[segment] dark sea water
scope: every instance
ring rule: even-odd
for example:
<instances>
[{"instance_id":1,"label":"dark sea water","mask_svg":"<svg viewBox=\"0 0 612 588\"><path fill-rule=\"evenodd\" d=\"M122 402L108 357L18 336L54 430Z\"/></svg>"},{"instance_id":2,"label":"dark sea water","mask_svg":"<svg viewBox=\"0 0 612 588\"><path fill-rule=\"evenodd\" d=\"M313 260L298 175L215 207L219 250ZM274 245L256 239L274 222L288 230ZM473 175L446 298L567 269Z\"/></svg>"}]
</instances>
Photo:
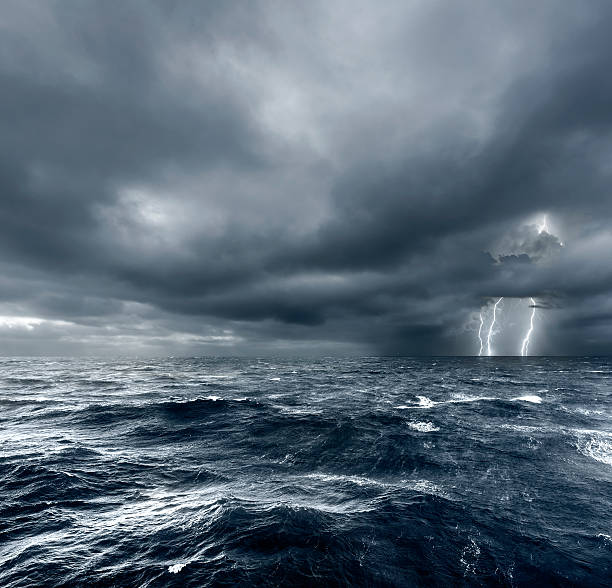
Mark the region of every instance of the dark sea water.
<instances>
[{"instance_id":1,"label":"dark sea water","mask_svg":"<svg viewBox=\"0 0 612 588\"><path fill-rule=\"evenodd\" d=\"M612 571L612 362L607 359L494 358L394 359L365 358L321 361L188 359L134 361L0 359L0 586L447 586L454 585L549 586L611 586Z\"/></svg>"}]
</instances>

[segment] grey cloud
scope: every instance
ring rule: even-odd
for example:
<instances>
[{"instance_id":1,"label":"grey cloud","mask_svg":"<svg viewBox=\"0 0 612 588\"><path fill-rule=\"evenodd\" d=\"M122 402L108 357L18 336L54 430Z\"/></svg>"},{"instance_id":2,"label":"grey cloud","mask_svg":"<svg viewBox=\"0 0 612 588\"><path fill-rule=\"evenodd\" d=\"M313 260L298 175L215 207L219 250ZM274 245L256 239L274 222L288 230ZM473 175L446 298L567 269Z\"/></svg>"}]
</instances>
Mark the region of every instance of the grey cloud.
<instances>
[{"instance_id":1,"label":"grey cloud","mask_svg":"<svg viewBox=\"0 0 612 588\"><path fill-rule=\"evenodd\" d=\"M0 106L4 127L0 141L0 316L40 317L50 322L14 333L0 352L117 351L145 353L254 352L473 353L474 320L479 308L497 295L516 300L517 317L525 310L520 300L535 296L551 337L533 341L540 353L612 352L606 330L612 305L610 159L612 151L611 8L607 2L467 3L384 4L335 2L143 3L61 2L7 3L0 42ZM546 212L553 228L539 233L534 223Z\"/></svg>"}]
</instances>

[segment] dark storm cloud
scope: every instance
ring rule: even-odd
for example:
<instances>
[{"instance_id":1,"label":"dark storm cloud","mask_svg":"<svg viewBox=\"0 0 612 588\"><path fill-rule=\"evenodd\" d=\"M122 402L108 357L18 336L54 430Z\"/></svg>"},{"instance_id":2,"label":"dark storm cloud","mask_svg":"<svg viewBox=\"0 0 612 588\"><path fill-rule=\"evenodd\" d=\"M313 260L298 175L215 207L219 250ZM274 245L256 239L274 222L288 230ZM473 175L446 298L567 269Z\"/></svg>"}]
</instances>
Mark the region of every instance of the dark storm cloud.
<instances>
[{"instance_id":1,"label":"dark storm cloud","mask_svg":"<svg viewBox=\"0 0 612 588\"><path fill-rule=\"evenodd\" d=\"M0 110L4 119L0 139L0 323L6 352L194 352L246 353L291 352L473 353L474 314L493 297L537 298L551 336L538 340L541 353L611 352L608 327L612 310L611 232L612 78L611 6L605 2L525 3L340 3L128 3L74 2L6 3L0 37ZM544 232L537 228L544 213L552 225Z\"/></svg>"}]
</instances>

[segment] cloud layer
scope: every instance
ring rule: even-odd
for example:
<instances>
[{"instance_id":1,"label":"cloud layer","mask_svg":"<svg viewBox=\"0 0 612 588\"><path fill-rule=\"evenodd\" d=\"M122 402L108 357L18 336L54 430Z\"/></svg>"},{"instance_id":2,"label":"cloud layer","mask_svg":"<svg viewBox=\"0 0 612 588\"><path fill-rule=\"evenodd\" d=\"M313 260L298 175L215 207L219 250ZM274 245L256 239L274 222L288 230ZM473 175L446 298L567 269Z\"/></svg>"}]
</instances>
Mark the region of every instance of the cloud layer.
<instances>
[{"instance_id":1,"label":"cloud layer","mask_svg":"<svg viewBox=\"0 0 612 588\"><path fill-rule=\"evenodd\" d=\"M607 2L486 2L474 0L455 5L447 2L259 2L205 3L7 2L0 29L0 112L0 353L164 354L169 353L303 353L476 354L478 310L500 295L520 302L534 296L542 307L529 351L540 354L612 353L612 163L612 6ZM511 354L516 346L511 336L499 349ZM548 231L537 230L546 213Z\"/></svg>"}]
</instances>

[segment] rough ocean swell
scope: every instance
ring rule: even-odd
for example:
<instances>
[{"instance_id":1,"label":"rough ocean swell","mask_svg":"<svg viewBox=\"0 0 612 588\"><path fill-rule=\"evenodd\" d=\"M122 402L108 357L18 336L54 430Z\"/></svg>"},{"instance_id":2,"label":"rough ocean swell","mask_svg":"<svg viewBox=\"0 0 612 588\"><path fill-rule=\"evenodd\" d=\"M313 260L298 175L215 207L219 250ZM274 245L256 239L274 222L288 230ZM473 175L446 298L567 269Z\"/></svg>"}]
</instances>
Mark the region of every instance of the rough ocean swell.
<instances>
[{"instance_id":1,"label":"rough ocean swell","mask_svg":"<svg viewBox=\"0 0 612 588\"><path fill-rule=\"evenodd\" d=\"M322 359L318 361L187 359L136 361L0 359L0 586L263 586L558 585L605 586L612 576L612 362L607 359L494 358L412 359Z\"/></svg>"}]
</instances>

